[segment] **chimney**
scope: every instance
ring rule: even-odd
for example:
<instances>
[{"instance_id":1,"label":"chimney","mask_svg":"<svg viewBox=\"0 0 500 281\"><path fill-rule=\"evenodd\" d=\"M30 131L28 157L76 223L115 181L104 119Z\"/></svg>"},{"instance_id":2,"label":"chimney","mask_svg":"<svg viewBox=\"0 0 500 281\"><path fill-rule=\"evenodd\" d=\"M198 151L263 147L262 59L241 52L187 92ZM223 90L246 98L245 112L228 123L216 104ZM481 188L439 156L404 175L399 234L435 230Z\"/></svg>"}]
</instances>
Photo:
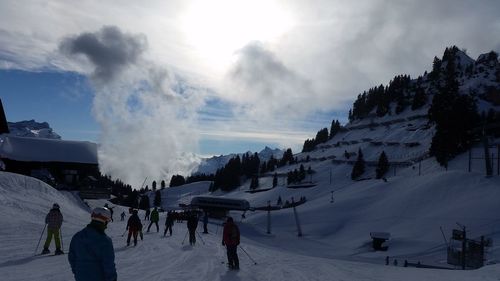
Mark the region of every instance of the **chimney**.
<instances>
[{"instance_id":1,"label":"chimney","mask_svg":"<svg viewBox=\"0 0 500 281\"><path fill-rule=\"evenodd\" d=\"M9 133L9 130L5 114L1 100L0 98L0 134Z\"/></svg>"}]
</instances>

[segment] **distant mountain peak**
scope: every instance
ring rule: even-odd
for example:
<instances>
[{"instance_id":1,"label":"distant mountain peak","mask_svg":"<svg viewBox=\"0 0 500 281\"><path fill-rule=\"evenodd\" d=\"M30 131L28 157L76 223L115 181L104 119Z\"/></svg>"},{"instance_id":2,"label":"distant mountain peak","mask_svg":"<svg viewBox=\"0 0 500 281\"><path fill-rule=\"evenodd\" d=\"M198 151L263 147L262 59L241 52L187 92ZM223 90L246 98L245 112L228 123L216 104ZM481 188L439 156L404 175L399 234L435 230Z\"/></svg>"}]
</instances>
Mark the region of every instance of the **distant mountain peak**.
<instances>
[{"instance_id":1,"label":"distant mountain peak","mask_svg":"<svg viewBox=\"0 0 500 281\"><path fill-rule=\"evenodd\" d=\"M61 139L61 136L54 132L53 130L47 122L37 122L34 120L25 120L18 122L8 122L8 125L10 133L8 135L24 137L31 137L53 139Z\"/></svg>"}]
</instances>

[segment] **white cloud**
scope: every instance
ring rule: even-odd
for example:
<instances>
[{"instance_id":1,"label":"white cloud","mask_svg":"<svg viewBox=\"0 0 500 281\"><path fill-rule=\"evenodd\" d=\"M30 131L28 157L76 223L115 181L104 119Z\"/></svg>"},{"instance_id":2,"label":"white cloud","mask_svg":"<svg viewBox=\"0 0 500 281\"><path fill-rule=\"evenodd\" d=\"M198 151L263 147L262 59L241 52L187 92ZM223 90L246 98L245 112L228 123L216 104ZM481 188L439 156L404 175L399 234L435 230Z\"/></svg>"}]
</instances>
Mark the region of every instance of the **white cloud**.
<instances>
[{"instance_id":1,"label":"white cloud","mask_svg":"<svg viewBox=\"0 0 500 281\"><path fill-rule=\"evenodd\" d=\"M189 174L195 167L196 161L185 157L191 151L196 151L198 134L192 129L196 110L203 104L203 97L188 91L181 93L172 90L178 82L168 70L159 67L153 62L144 59L140 56L147 49L143 35L123 33L119 28L109 26L92 33L88 32L65 38L60 45L60 50L70 58L86 58L93 68L90 75L95 91L92 111L95 118L101 127L99 151L99 162L101 171L137 187L145 176L155 179L167 179L175 173Z\"/></svg>"}]
</instances>

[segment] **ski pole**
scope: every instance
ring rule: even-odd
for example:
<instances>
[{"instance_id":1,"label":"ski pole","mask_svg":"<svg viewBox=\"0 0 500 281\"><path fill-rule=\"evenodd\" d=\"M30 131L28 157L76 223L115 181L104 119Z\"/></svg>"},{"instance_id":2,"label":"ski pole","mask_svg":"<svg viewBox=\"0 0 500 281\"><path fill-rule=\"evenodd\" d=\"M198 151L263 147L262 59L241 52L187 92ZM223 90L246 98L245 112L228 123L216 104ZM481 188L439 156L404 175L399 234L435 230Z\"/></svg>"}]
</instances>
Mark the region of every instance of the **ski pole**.
<instances>
[{"instance_id":1,"label":"ski pole","mask_svg":"<svg viewBox=\"0 0 500 281\"><path fill-rule=\"evenodd\" d=\"M205 243L202 237L197 230L196 232L198 235L203 244L205 245Z\"/></svg>"},{"instance_id":2,"label":"ski pole","mask_svg":"<svg viewBox=\"0 0 500 281\"><path fill-rule=\"evenodd\" d=\"M187 236L188 232L187 230L184 238L182 242L182 246L183 245Z\"/></svg>"},{"instance_id":3,"label":"ski pole","mask_svg":"<svg viewBox=\"0 0 500 281\"><path fill-rule=\"evenodd\" d=\"M124 236L127 231L127 229L126 229L121 236L121 237L125 237Z\"/></svg>"},{"instance_id":4,"label":"ski pole","mask_svg":"<svg viewBox=\"0 0 500 281\"><path fill-rule=\"evenodd\" d=\"M40 233L40 237L34 253L35 256L38 250L39 245L42 238L43 234L44 233L47 226L47 224L45 224L41 234Z\"/></svg>"},{"instance_id":5,"label":"ski pole","mask_svg":"<svg viewBox=\"0 0 500 281\"><path fill-rule=\"evenodd\" d=\"M241 246L239 246L243 251L250 259L251 260L254 262L254 265L257 265L257 262L246 252L248 251L244 251L246 250Z\"/></svg>"}]
</instances>

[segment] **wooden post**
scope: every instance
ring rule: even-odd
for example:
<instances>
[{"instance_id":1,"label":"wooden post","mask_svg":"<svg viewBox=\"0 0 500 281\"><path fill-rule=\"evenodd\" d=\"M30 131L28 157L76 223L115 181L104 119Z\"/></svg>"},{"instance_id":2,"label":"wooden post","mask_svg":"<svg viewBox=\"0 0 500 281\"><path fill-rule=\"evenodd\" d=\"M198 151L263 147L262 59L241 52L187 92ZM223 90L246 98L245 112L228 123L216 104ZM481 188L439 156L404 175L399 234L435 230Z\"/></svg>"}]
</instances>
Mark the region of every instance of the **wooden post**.
<instances>
[{"instance_id":1,"label":"wooden post","mask_svg":"<svg viewBox=\"0 0 500 281\"><path fill-rule=\"evenodd\" d=\"M486 168L486 176L488 177L492 176L493 173L491 165L489 149L488 139L485 135L483 138L484 152Z\"/></svg>"},{"instance_id":2,"label":"wooden post","mask_svg":"<svg viewBox=\"0 0 500 281\"><path fill-rule=\"evenodd\" d=\"M463 228L463 233L462 250L462 269L465 270L466 266L466 239L466 229L464 225Z\"/></svg>"},{"instance_id":3,"label":"wooden post","mask_svg":"<svg viewBox=\"0 0 500 281\"><path fill-rule=\"evenodd\" d=\"M330 167L330 186L332 183L332 170Z\"/></svg>"},{"instance_id":4,"label":"wooden post","mask_svg":"<svg viewBox=\"0 0 500 281\"><path fill-rule=\"evenodd\" d=\"M302 232L301 228L300 223L296 209L296 208L295 204L293 207L294 215L297 227L298 232L298 236L300 237L302 236Z\"/></svg>"},{"instance_id":5,"label":"wooden post","mask_svg":"<svg viewBox=\"0 0 500 281\"><path fill-rule=\"evenodd\" d=\"M470 148L469 151L468 157L469 155L468 164L468 172L471 172L471 166L472 154L471 152L472 148Z\"/></svg>"},{"instance_id":6,"label":"wooden post","mask_svg":"<svg viewBox=\"0 0 500 281\"><path fill-rule=\"evenodd\" d=\"M270 203L272 201L268 201L268 206L267 223L267 234L271 234L271 216L270 212L271 208Z\"/></svg>"}]
</instances>

